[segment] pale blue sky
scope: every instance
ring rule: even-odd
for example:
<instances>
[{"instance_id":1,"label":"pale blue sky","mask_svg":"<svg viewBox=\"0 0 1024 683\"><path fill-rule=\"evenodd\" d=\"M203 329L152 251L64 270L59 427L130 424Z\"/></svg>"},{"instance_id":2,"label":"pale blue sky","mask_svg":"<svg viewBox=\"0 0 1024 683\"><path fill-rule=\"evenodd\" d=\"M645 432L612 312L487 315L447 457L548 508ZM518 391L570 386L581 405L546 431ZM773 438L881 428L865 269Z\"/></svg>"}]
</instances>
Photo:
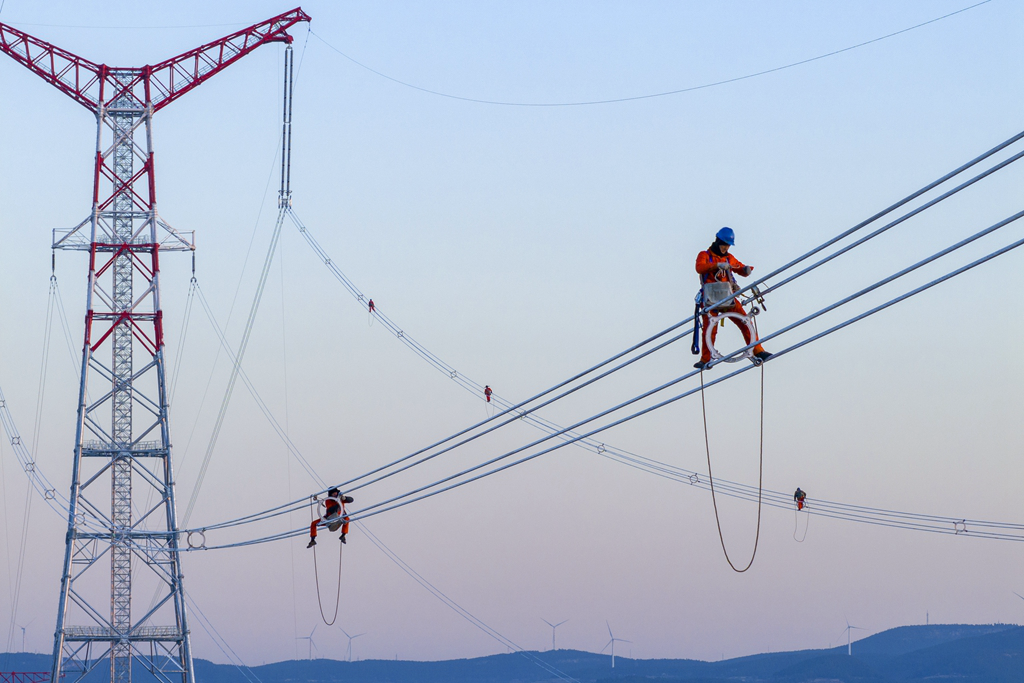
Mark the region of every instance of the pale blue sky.
<instances>
[{"instance_id":1,"label":"pale blue sky","mask_svg":"<svg viewBox=\"0 0 1024 683\"><path fill-rule=\"evenodd\" d=\"M723 223L737 230L736 255L764 273L1021 130L1024 9L1010 0L995 0L969 12L870 46L760 78L671 97L593 107L507 108L444 99L397 85L345 61L299 26L293 179L296 209L340 267L410 333L456 368L511 399L523 398L691 313L694 257ZM477 616L526 648L549 646L548 621L571 619L558 633L560 646L597 650L606 643L605 619L638 657L717 657L836 643L847 619L871 632L915 622L1020 622L1022 546L889 530L813 518L805 544L792 541L793 514L767 511L755 568L736 577L722 559L708 495L568 449L515 470L373 521L371 528L405 560ZM1019 522L1021 333L1016 300L982 301L987 292L1024 287L1023 255L1017 253L766 367L766 486L857 504ZM941 2L420 3L316 2L304 4L317 34L354 58L403 81L467 97L523 101L572 101L638 95L732 78L836 50L931 19L970 3ZM484 408L368 320L291 229L286 230L245 367L270 405L323 477L343 480L483 418ZM174 227L198 231L198 278L223 323L242 279L230 338L237 340L273 222L282 45L255 52L155 117L160 213ZM23 434L31 434L49 273L50 228L73 226L87 214L95 131L92 116L11 60L0 61L3 164L0 168L0 381ZM245 662L258 663L305 655L297 640L319 621L309 553L298 542L185 557L188 589ZM135 65L154 62L291 8L267 2L80 3L6 1L0 19L99 63ZM361 633L355 656L432 659L481 655L502 649L412 582L357 533L349 544L340 624ZM761 327L769 331L1019 210L1022 170L1014 169L772 297ZM193 521L200 525L302 496L311 486L239 386ZM216 340L196 307L171 418L180 500L190 496L227 375L221 361L197 422ZM49 652L65 524L35 500L22 610L30 649ZM750 374L708 394L717 475L755 482L757 378ZM688 400L606 436L610 443L688 468L705 470L699 401ZM63 343L54 343L38 460L51 478L68 486L76 380ZM565 423L680 373L694 361L681 346L548 414ZM1 615L9 612L7 560L17 551L25 486L4 443ZM162 260L170 354L176 348L189 274L187 256ZM84 256L61 253L56 271L73 324L83 317ZM754 508L726 499L723 519L729 544L742 557L752 542ZM470 464L535 436L526 426L445 462ZM321 654L341 658L346 639L321 625L316 635ZM959 264L1022 236L1018 226L950 261ZM221 655L194 624L196 655L222 661ZM82 26L187 26L165 30L92 28ZM248 267L241 266L255 224L257 229Z\"/></svg>"}]
</instances>

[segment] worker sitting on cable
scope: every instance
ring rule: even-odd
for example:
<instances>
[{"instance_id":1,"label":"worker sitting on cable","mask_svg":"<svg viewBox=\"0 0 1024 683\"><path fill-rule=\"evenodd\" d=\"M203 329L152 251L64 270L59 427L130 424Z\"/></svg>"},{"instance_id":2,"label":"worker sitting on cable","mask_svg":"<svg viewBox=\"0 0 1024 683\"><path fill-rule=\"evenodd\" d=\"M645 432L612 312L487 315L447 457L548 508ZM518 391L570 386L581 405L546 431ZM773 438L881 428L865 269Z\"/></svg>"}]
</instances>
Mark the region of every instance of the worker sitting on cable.
<instances>
[{"instance_id":1,"label":"worker sitting on cable","mask_svg":"<svg viewBox=\"0 0 1024 683\"><path fill-rule=\"evenodd\" d=\"M717 232L714 243L706 250L699 253L696 260L696 270L700 277L704 294L703 306L716 302L709 299L710 284L721 283L731 286L732 291L739 289L732 274L736 273L745 277L751 274L753 267L745 265L728 252L735 242L734 230L726 226ZM739 300L734 298L731 302L727 300L713 310L717 313L733 313L746 316L746 314ZM700 361L693 366L702 371L711 360L711 350L708 345L706 335L702 335L702 351ZM755 334L746 322L735 318L730 318L739 328L748 346L751 342ZM753 355L762 362L772 356L758 343L753 349ZM710 322L708 312L703 312L701 319L702 328L708 331ZM717 326L710 327L712 345L717 335ZM720 300L728 297L727 293L715 299Z\"/></svg>"},{"instance_id":2,"label":"worker sitting on cable","mask_svg":"<svg viewBox=\"0 0 1024 683\"><path fill-rule=\"evenodd\" d=\"M797 509L798 511L802 510L805 504L806 493L798 487L795 492L793 498L797 505Z\"/></svg>"},{"instance_id":3,"label":"worker sitting on cable","mask_svg":"<svg viewBox=\"0 0 1024 683\"><path fill-rule=\"evenodd\" d=\"M306 548L311 548L316 545L317 528L321 525L327 525L329 530L333 532L341 528L342 532L340 537L341 543L347 543L346 537L349 530L349 517L346 513L345 504L355 502L351 496L342 495L339 489L333 488L328 491L328 497L324 500L325 512L323 516L313 521L310 526L310 541Z\"/></svg>"}]
</instances>

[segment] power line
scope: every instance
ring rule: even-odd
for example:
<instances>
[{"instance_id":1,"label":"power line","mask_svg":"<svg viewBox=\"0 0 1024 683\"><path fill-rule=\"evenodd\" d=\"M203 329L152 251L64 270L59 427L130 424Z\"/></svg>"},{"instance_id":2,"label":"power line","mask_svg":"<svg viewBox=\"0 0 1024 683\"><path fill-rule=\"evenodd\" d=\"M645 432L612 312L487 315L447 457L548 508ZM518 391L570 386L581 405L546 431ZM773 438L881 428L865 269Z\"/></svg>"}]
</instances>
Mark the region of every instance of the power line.
<instances>
[{"instance_id":1,"label":"power line","mask_svg":"<svg viewBox=\"0 0 1024 683\"><path fill-rule=\"evenodd\" d=\"M432 445L348 481L340 486L345 486L389 468L467 433L486 423L515 411L517 416L524 418L550 433L562 433L561 428L545 420L536 419L533 414L537 407L524 412L521 407L603 366L681 326L693 318L689 318L657 334L621 353L559 384L552 388L516 405L505 403L508 407L503 412ZM757 281L761 283L808 258L880 218L913 200L1009 146L1024 137L1024 131L1010 138L949 173L923 187L868 219L843 232ZM787 279L782 284L787 283L830 261L840 254L860 245L926 209L932 207L956 193L1018 160L1024 153L1019 153L987 170L947 192L877 230L853 244L842 249L806 268L798 274ZM373 313L381 318L392 333L410 348L437 368L449 374L452 379L457 379L466 388L475 392L479 392L479 384L456 372L455 369L424 348L377 308ZM367 298L359 289L335 264L315 239L309 230L294 213L290 213L294 223L306 241L335 276L363 306L367 307ZM274 510L295 509L302 501L295 501L278 508L217 525L207 529L243 524L273 516ZM585 444L603 455L608 451L604 444ZM545 403L541 407L577 389L573 389ZM456 444L461 445L482 435L482 433ZM420 462L424 462L440 453L422 458ZM498 427L493 427L483 433L488 433ZM672 339L658 347L659 348L676 339ZM451 450L454 446L444 450ZM621 455L616 453L612 457ZM408 469L411 465L403 468Z\"/></svg>"},{"instance_id":2,"label":"power line","mask_svg":"<svg viewBox=\"0 0 1024 683\"><path fill-rule=\"evenodd\" d=\"M370 506L352 514L353 522L380 514L432 497L505 470L595 435L664 407L695 393L699 389L693 389L605 425L509 463L438 489L436 487L498 462L552 438L547 437L430 484ZM780 357L931 288L1023 245L1024 240L1019 240L869 310L792 345L776 353L776 357ZM858 518L870 516L862 514L874 509L853 506L853 514L842 517L881 525L942 532L940 529L928 528L906 521L915 517L910 513L893 513L903 519L892 524L876 517L870 520ZM562 436L569 431L661 391L695 374L690 373L587 419L577 423L556 436ZM214 549L247 546L301 535L303 528L253 540L208 547L203 549ZM855 295L861 296L950 252L950 247L932 257L881 281ZM1024 216L1021 212L953 246L958 248ZM847 298L788 327L786 331L817 317L851 300ZM984 532L973 534L978 537L997 538L1004 540L1024 540L1024 536ZM740 369L706 384L710 386L726 381L749 370L753 366ZM992 527L1004 529L1024 529L1021 525L990 523ZM823 511L823 516L840 516L836 512L838 503ZM950 519L931 516L916 516L918 520L941 520L945 523ZM730 356L742 353L746 349L739 349Z\"/></svg>"},{"instance_id":3,"label":"power line","mask_svg":"<svg viewBox=\"0 0 1024 683\"><path fill-rule=\"evenodd\" d=\"M983 0L977 3L915 25L846 47L783 65L739 76L698 85L665 91L632 96L596 100L567 102L522 102L491 100L456 95L419 86L393 77L375 69L355 59L342 51L311 30L309 31L327 47L354 64L382 78L411 89L449 99L479 104L518 107L574 107L622 103L677 95L707 89L751 79L786 70L848 52L907 33L987 4L993 0Z\"/></svg>"}]
</instances>

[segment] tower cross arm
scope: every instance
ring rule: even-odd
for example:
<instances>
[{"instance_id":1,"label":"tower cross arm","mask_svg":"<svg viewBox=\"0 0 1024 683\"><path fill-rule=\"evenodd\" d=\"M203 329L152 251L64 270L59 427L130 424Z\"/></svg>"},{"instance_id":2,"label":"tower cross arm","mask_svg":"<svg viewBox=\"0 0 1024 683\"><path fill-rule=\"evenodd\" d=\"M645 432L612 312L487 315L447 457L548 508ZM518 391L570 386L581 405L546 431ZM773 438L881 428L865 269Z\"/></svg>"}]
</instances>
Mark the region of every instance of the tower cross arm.
<instances>
[{"instance_id":1,"label":"tower cross arm","mask_svg":"<svg viewBox=\"0 0 1024 683\"><path fill-rule=\"evenodd\" d=\"M0 22L0 51L4 52L91 111L114 105L139 109L151 103L154 111L161 109L258 47L271 42L291 42L292 38L286 31L297 23L310 21L311 17L299 7L261 22L152 66L123 68L97 64Z\"/></svg>"},{"instance_id":2,"label":"tower cross arm","mask_svg":"<svg viewBox=\"0 0 1024 683\"><path fill-rule=\"evenodd\" d=\"M291 42L292 38L286 31L299 22L308 22L312 19L300 7L287 12L192 50L143 70L149 72L150 91L147 99L152 102L154 110L159 110L255 49L269 42Z\"/></svg>"},{"instance_id":3,"label":"tower cross arm","mask_svg":"<svg viewBox=\"0 0 1024 683\"><path fill-rule=\"evenodd\" d=\"M21 31L7 24L0 23L0 50L90 110L95 110L99 99L100 85L106 68Z\"/></svg>"}]
</instances>

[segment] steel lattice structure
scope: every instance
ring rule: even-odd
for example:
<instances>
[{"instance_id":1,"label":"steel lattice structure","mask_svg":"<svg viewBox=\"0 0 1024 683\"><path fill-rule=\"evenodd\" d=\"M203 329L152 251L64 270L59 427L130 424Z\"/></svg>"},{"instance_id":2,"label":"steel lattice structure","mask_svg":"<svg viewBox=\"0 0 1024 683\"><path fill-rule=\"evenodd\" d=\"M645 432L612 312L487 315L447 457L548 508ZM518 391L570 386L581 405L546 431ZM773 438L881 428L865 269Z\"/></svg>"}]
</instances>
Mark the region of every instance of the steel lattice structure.
<instances>
[{"instance_id":1,"label":"steel lattice structure","mask_svg":"<svg viewBox=\"0 0 1024 683\"><path fill-rule=\"evenodd\" d=\"M273 42L292 42L287 29L311 18L298 8L155 65L136 68L116 68L93 63L0 22L0 49L92 112L98 120L91 215L71 230L54 230L53 248L89 252L88 288L69 514L50 681L68 675L68 683L82 679L108 659L111 683L130 683L134 661L161 681L195 682L180 557L172 471L164 361L159 256L161 251L195 251L193 234L177 232L158 217L151 119L158 111L261 45ZM137 578L156 592L140 616L133 611L133 583ZM110 568L108 582L101 574L107 560ZM109 586L109 607L100 601ZM107 344L110 356L99 352ZM103 482L110 481L109 498Z\"/></svg>"},{"instance_id":2,"label":"steel lattice structure","mask_svg":"<svg viewBox=\"0 0 1024 683\"><path fill-rule=\"evenodd\" d=\"M0 683L49 683L49 672L0 672Z\"/></svg>"}]
</instances>

